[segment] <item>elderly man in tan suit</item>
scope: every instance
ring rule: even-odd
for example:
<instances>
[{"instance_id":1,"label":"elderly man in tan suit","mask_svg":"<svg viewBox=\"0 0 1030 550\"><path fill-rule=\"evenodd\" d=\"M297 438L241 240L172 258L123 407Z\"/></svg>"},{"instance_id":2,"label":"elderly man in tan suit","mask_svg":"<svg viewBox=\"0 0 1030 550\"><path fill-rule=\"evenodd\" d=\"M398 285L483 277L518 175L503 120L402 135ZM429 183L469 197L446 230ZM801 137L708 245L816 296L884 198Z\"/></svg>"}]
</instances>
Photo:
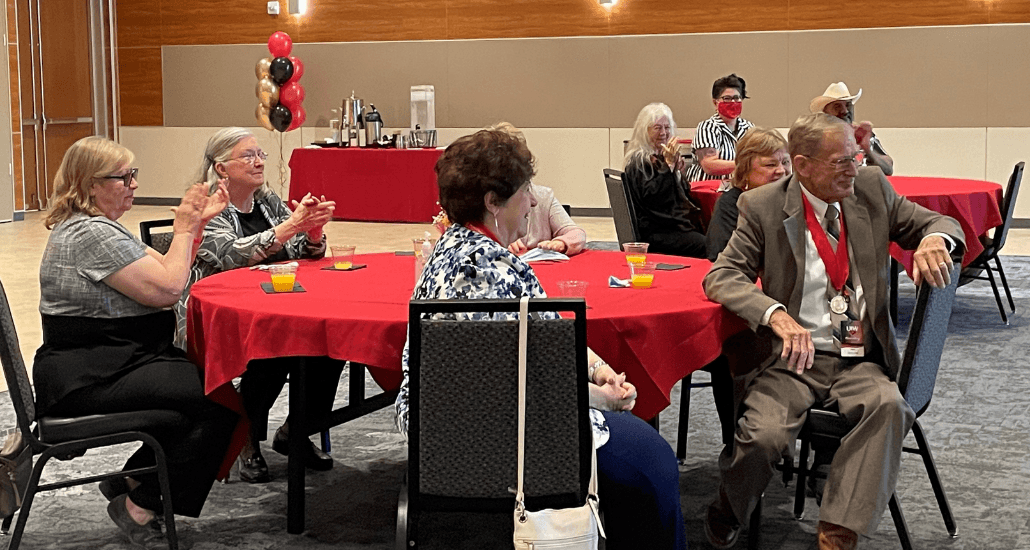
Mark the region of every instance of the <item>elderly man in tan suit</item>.
<instances>
[{"instance_id":1,"label":"elderly man in tan suit","mask_svg":"<svg viewBox=\"0 0 1030 550\"><path fill-rule=\"evenodd\" d=\"M915 251L914 282L926 279L939 288L950 282L951 255L961 254L964 236L957 222L915 204L896 194L878 167L857 167L856 155L860 152L851 125L823 113L800 117L789 131L789 150L795 171L794 176L741 195L737 229L703 281L708 296L744 318L773 352L760 363L758 373L745 390L733 443L720 458L722 481L718 498L708 509L705 526L709 541L717 548L730 548L736 541L740 528L772 477L775 463L793 452L795 440L811 405L836 403L840 412L856 425L833 458L820 512L819 549L856 548L858 535L874 532L895 486L903 440L915 417L893 381L901 361L887 306L888 240Z\"/></svg>"}]
</instances>

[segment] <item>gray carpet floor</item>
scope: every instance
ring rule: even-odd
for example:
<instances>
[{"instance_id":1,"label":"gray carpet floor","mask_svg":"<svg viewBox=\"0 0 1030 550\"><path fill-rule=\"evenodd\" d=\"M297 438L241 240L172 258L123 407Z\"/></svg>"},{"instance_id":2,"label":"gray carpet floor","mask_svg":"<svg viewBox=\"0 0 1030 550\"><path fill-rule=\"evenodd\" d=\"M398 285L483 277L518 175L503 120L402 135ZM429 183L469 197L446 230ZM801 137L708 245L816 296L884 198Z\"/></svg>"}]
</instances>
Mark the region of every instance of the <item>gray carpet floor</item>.
<instances>
[{"instance_id":1,"label":"gray carpet floor","mask_svg":"<svg viewBox=\"0 0 1030 550\"><path fill-rule=\"evenodd\" d=\"M926 431L959 526L959 538L949 539L919 457L905 456L897 491L917 549L953 550L978 549L1030 549L1030 334L1030 257L1007 257L1003 260L1018 309L1008 327L1002 323L988 283L974 283L959 289L933 404L919 420ZM384 410L332 430L334 470L323 473L308 472L307 481L307 532L291 536L285 531L286 460L266 447L264 453L274 479L269 484L253 485L236 481L215 486L200 519L180 518L177 522L184 547L198 550L247 549L388 549L393 547L397 496L406 460L406 447L393 426L391 410ZM105 501L94 485L39 494L31 511L22 548L30 549L128 548L105 512ZM718 480L716 459L721 448L717 420L709 389L693 389L688 457L681 469L682 504L690 546L707 549L702 526L704 509L716 491ZM762 529L762 548L781 550L814 550L818 508L810 498L804 520L795 522L792 515L793 489L774 480L767 490ZM83 472L119 467L133 447L123 446L108 452L93 452L70 462L54 462L44 473L44 480L57 480ZM442 524L452 523L457 531L440 535L440 548L510 548L510 539L489 537L458 519L442 518ZM886 514L876 535L860 544L863 549L899 548L890 514ZM671 408L662 416L661 431L674 444L680 396L676 388ZM914 287L903 277L900 302L902 335L914 300ZM7 394L0 395L0 428L15 425ZM286 390L273 409L270 424L274 428L286 416Z\"/></svg>"}]
</instances>

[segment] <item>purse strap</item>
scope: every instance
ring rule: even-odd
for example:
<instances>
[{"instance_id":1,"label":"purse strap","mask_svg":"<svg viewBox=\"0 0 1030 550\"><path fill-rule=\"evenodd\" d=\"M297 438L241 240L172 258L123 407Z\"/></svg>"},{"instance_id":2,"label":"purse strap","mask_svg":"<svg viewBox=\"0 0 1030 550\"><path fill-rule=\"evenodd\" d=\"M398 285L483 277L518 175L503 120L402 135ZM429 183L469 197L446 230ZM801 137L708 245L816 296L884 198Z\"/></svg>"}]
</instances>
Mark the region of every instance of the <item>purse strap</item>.
<instances>
[{"instance_id":1,"label":"purse strap","mask_svg":"<svg viewBox=\"0 0 1030 550\"><path fill-rule=\"evenodd\" d=\"M516 510L521 513L525 513L524 494L525 424L526 390L527 374L528 321L528 312L529 296L524 296L520 299L519 320L519 359L518 366L519 374L518 415L517 487L516 494ZM591 475L588 487L588 500L593 500L595 505L599 501L597 493L596 452L591 441Z\"/></svg>"}]
</instances>

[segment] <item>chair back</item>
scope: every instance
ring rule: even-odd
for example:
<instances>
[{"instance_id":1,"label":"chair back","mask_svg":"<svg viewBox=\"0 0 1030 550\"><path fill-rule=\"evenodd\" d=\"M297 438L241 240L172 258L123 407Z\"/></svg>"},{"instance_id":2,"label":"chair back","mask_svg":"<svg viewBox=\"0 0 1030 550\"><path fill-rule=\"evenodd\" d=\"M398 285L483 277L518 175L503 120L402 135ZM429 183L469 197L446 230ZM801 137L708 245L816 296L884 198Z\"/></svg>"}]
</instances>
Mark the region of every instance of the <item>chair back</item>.
<instances>
[{"instance_id":1,"label":"chair back","mask_svg":"<svg viewBox=\"0 0 1030 550\"><path fill-rule=\"evenodd\" d=\"M37 452L41 445L36 437L32 436L31 425L36 415L33 392L27 370L23 360L10 306L3 285L0 281L0 331L2 335L0 339L0 357L11 400L15 410L18 424L23 436Z\"/></svg>"},{"instance_id":2,"label":"chair back","mask_svg":"<svg viewBox=\"0 0 1030 550\"><path fill-rule=\"evenodd\" d=\"M140 233L142 242L162 254L167 253L174 235L173 231L153 232L153 228L164 227L170 227L174 224L174 219L156 220L144 221L140 223Z\"/></svg>"},{"instance_id":3,"label":"chair back","mask_svg":"<svg viewBox=\"0 0 1030 550\"><path fill-rule=\"evenodd\" d=\"M518 322L509 320L454 320L454 313L518 313L518 300L437 300L411 302L409 324L409 499L414 506L423 509L511 512L515 495L508 489L516 486L518 429ZM588 485L592 439L588 411L585 322L585 304L582 299L531 300L530 311L574 311L574 319L544 320L530 319L528 327L525 489L529 509L583 505Z\"/></svg>"},{"instance_id":4,"label":"chair back","mask_svg":"<svg viewBox=\"0 0 1030 550\"><path fill-rule=\"evenodd\" d=\"M993 241L994 249L995 253L1001 250L1007 237L1007 234L1012 222L1017 197L1024 169L1025 162L1021 161L1015 165L1013 172L1010 176L1003 198L1002 213L1003 218L1002 225L995 231Z\"/></svg>"},{"instance_id":5,"label":"chair back","mask_svg":"<svg viewBox=\"0 0 1030 550\"><path fill-rule=\"evenodd\" d=\"M604 169L605 182L616 230L617 238L620 245L627 242L636 242L640 239L636 224L635 212L631 201L630 194L626 188L623 178L623 172L612 169Z\"/></svg>"},{"instance_id":6,"label":"chair back","mask_svg":"<svg viewBox=\"0 0 1030 550\"><path fill-rule=\"evenodd\" d=\"M943 289L935 289L924 281L918 290L916 306L912 317L902 363L897 379L897 383L902 394L919 417L926 409L932 397L948 327L961 267L957 265L952 273L950 285Z\"/></svg>"}]
</instances>

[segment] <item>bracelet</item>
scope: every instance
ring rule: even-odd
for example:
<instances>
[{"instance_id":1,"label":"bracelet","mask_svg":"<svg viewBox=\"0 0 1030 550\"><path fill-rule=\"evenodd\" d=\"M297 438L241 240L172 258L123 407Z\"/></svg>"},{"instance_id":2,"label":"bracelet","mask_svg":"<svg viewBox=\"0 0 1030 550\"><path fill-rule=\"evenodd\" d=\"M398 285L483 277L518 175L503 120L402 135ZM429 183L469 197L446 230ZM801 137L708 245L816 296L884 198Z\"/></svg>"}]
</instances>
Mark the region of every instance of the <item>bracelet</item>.
<instances>
[{"instance_id":1,"label":"bracelet","mask_svg":"<svg viewBox=\"0 0 1030 550\"><path fill-rule=\"evenodd\" d=\"M602 359L598 359L597 361L588 365L588 377L590 382L594 382L594 376L597 370L602 366L607 365L607 363Z\"/></svg>"}]
</instances>

